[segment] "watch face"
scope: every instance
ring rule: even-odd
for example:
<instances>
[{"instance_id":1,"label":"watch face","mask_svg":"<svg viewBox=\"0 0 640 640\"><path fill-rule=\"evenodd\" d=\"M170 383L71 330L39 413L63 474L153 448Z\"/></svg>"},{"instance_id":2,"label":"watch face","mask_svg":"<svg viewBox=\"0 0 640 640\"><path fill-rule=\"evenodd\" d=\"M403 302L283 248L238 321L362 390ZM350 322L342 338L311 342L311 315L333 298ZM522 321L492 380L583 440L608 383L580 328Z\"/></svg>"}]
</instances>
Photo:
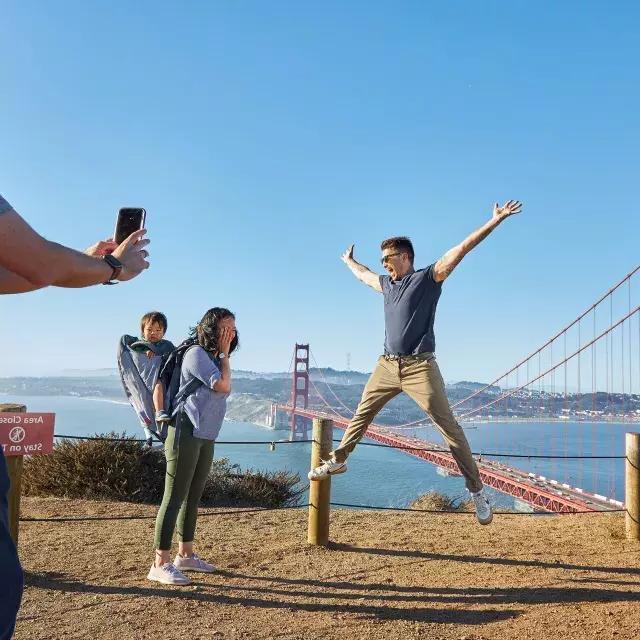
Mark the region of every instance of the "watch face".
<instances>
[{"instance_id":1,"label":"watch face","mask_svg":"<svg viewBox=\"0 0 640 640\"><path fill-rule=\"evenodd\" d=\"M122 263L116 258L113 256L109 254L108 254L104 256L104 260L111 266L114 268L122 267Z\"/></svg>"}]
</instances>

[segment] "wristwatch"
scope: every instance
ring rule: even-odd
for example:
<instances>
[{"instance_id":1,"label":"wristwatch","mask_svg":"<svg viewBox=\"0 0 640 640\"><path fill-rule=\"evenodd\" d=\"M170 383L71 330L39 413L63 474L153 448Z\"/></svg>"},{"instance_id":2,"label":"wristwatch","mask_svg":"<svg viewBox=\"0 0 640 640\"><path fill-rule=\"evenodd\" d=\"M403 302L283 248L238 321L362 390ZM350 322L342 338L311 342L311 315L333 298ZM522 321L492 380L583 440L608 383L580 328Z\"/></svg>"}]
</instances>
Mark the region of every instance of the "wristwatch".
<instances>
[{"instance_id":1,"label":"wristwatch","mask_svg":"<svg viewBox=\"0 0 640 640\"><path fill-rule=\"evenodd\" d=\"M117 284L117 280L123 268L123 264L116 258L112 254L108 254L103 256L103 260L113 269L110 279L102 284L106 285L112 285Z\"/></svg>"},{"instance_id":2,"label":"wristwatch","mask_svg":"<svg viewBox=\"0 0 640 640\"><path fill-rule=\"evenodd\" d=\"M219 352L218 355L218 359L222 360L223 359L227 357L225 353L223 352Z\"/></svg>"}]
</instances>

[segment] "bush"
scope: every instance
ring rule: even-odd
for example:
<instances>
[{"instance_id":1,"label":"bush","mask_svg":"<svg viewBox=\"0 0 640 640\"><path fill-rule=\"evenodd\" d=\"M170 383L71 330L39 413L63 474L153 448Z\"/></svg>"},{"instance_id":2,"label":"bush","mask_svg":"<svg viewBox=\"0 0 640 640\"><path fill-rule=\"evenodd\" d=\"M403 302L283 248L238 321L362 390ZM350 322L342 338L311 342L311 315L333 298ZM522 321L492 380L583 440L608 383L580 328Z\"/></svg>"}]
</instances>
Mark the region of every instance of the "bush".
<instances>
[{"instance_id":1,"label":"bush","mask_svg":"<svg viewBox=\"0 0 640 640\"><path fill-rule=\"evenodd\" d=\"M452 498L446 495L433 491L431 491L417 498L411 505L412 508L446 512L468 512L474 510L471 499L465 500L462 498Z\"/></svg>"},{"instance_id":2,"label":"bush","mask_svg":"<svg viewBox=\"0 0 640 640\"><path fill-rule=\"evenodd\" d=\"M158 504L162 499L166 466L163 450L143 451L141 444L131 437L113 433L95 435L101 438L119 438L123 441L103 440L59 440L50 455L25 458L23 476L23 494L29 496L51 496L81 499L108 500ZM300 480L298 475L286 471L272 472L249 471L235 474L227 459L216 459L213 464L201 501L203 506L238 506L269 507L292 506L298 503L302 490L296 488Z\"/></svg>"}]
</instances>

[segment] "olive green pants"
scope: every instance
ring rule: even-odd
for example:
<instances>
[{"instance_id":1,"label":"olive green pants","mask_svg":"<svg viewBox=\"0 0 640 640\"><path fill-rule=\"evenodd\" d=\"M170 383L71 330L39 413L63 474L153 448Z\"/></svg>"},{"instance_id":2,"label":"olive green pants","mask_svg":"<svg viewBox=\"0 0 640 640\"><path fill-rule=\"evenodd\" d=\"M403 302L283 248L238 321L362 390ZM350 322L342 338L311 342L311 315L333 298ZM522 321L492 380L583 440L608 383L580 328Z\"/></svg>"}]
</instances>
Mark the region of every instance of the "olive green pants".
<instances>
[{"instance_id":1,"label":"olive green pants","mask_svg":"<svg viewBox=\"0 0 640 640\"><path fill-rule=\"evenodd\" d=\"M453 415L446 395L444 382L434 356L430 354L426 357L418 358L407 357L400 360L387 360L383 355L379 358L377 365L366 385L360 402L339 446L331 455L339 462L344 462L366 432L374 418L387 402L402 392L407 393L431 418L441 433L465 479L467 488L472 492L480 491L483 485L464 432Z\"/></svg>"},{"instance_id":2,"label":"olive green pants","mask_svg":"<svg viewBox=\"0 0 640 640\"><path fill-rule=\"evenodd\" d=\"M178 438L177 447L174 447L176 436L176 429L172 424L168 430L168 436L164 445L167 464L163 499L156 520L154 547L159 550L170 550L174 531L177 527L179 540L183 542L193 542L195 533L198 506L212 465L214 449L214 441L193 437L193 424L183 412L178 415Z\"/></svg>"}]
</instances>

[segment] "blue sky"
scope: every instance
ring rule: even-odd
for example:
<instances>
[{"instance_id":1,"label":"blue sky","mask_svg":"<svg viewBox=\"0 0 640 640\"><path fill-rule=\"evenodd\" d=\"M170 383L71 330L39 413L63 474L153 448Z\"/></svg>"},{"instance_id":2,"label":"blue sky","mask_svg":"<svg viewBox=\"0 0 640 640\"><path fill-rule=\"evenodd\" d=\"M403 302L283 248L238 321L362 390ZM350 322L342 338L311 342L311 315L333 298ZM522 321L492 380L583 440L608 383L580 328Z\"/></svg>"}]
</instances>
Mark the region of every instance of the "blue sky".
<instances>
[{"instance_id":1,"label":"blue sky","mask_svg":"<svg viewBox=\"0 0 640 640\"><path fill-rule=\"evenodd\" d=\"M338 258L347 245L356 242L356 258L377 269L380 239L403 233L414 239L418 266L426 266L488 219L493 201L517 198L525 203L524 213L504 224L463 262L445 285L436 320L437 351L445 379L484 380L499 374L580 312L638 263L640 226L636 196L639 164L639 10L634 3L561 2L190 2L40 2L4 0L0 25L0 141L0 192L46 237L80 249L110 234L119 206L146 207L153 267L134 283L81 291L51 290L0 299L0 375L39 374L67 368L112 367L118 335L135 332L142 313L157 308L169 315L169 337L177 341L210 306L226 306L235 311L243 345L233 365L258 370L287 370L294 341L309 341L320 365L345 369L347 352L353 368L369 371L383 343L382 298L356 281Z\"/></svg>"}]
</instances>

